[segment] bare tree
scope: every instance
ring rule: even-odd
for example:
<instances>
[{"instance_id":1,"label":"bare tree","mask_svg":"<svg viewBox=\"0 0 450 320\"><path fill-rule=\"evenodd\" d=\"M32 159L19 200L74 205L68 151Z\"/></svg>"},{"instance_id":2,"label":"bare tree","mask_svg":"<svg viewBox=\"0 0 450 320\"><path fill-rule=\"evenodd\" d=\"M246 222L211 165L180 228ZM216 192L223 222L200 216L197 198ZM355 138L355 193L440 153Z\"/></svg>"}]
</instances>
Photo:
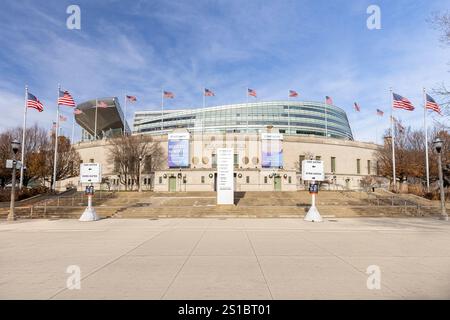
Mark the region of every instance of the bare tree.
<instances>
[{"instance_id":1,"label":"bare tree","mask_svg":"<svg viewBox=\"0 0 450 320\"><path fill-rule=\"evenodd\" d=\"M136 181L136 185L139 185L139 165L142 165L142 173L152 173L161 167L164 160L164 154L159 142L155 142L151 136L143 135L132 135L128 136L122 136L112 139L109 151L109 160L114 163L114 172L119 176L119 182L125 186L125 190L126 190L133 185L129 181ZM138 160L142 158L142 162Z\"/></svg>"},{"instance_id":2,"label":"bare tree","mask_svg":"<svg viewBox=\"0 0 450 320\"><path fill-rule=\"evenodd\" d=\"M440 38L440 42L445 46L450 46L450 11L446 11L444 12L434 12L428 20L434 29L438 30L441 34ZM433 89L433 93L437 95L441 98L441 108L442 106L444 116L446 116L446 119L442 120L442 123L447 123L450 116L450 90L445 83L441 83L440 85ZM450 67L450 60L448 64Z\"/></svg>"},{"instance_id":3,"label":"bare tree","mask_svg":"<svg viewBox=\"0 0 450 320\"><path fill-rule=\"evenodd\" d=\"M28 186L29 182L32 180L39 183L52 182L54 157L54 132L50 139L47 130L36 124L26 129L25 140L25 156L24 160L26 169L24 172L24 186ZM78 174L80 158L77 151L71 145L69 140L61 135L58 139L58 161L56 179L60 180L75 176ZM6 159L11 158L10 144L13 139L17 139L21 142L22 132L22 128L18 127L6 131L0 134L0 177L5 181L9 181L11 173L10 170L5 168ZM21 156L21 149L16 156L18 160Z\"/></svg>"}]
</instances>

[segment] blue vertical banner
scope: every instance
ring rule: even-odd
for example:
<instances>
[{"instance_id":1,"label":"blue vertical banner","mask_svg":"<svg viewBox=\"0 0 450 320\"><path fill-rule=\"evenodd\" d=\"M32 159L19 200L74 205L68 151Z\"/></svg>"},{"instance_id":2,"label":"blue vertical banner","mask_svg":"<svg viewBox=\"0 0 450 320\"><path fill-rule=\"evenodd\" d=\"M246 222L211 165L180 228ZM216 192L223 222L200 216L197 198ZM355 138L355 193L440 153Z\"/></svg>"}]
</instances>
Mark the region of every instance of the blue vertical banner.
<instances>
[{"instance_id":1,"label":"blue vertical banner","mask_svg":"<svg viewBox=\"0 0 450 320\"><path fill-rule=\"evenodd\" d=\"M262 133L261 140L262 164L262 168L278 168L283 167L283 152L282 145L283 135L279 133Z\"/></svg>"},{"instance_id":2,"label":"blue vertical banner","mask_svg":"<svg viewBox=\"0 0 450 320\"><path fill-rule=\"evenodd\" d=\"M189 133L173 133L168 135L168 168L174 168L189 167Z\"/></svg>"}]
</instances>

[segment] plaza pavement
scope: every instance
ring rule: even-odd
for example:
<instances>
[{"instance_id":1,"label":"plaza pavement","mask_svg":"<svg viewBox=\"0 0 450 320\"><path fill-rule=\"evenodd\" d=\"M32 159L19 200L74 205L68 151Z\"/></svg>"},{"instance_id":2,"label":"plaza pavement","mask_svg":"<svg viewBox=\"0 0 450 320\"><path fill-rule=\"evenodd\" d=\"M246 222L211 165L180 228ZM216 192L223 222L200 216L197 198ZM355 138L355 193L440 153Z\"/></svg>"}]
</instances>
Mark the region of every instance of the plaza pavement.
<instances>
[{"instance_id":1,"label":"plaza pavement","mask_svg":"<svg viewBox=\"0 0 450 320\"><path fill-rule=\"evenodd\" d=\"M106 219L95 222L80 222L76 220L24 220L11 223L0 221L0 299L450 299L450 223L430 218L357 218L327 219L322 223L312 223L297 219L211 219ZM368 290L366 268L371 265L379 266L381 273L381 289ZM65 272L70 265L79 266L81 271L81 289L68 290L66 283L71 274Z\"/></svg>"}]
</instances>

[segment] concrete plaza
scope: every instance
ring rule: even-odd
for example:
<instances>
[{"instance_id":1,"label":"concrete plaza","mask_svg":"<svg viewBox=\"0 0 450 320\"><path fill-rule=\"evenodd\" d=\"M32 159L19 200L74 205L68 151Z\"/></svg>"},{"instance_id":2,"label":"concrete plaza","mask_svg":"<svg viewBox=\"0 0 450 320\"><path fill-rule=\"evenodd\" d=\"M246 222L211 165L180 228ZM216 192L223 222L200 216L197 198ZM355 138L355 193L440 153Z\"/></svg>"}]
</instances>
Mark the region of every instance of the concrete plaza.
<instances>
[{"instance_id":1,"label":"concrete plaza","mask_svg":"<svg viewBox=\"0 0 450 320\"><path fill-rule=\"evenodd\" d=\"M351 218L327 219L322 223L311 223L298 219L208 219L106 219L95 222L80 222L76 220L24 220L8 223L3 220L0 224L0 299L450 299L450 223L430 218ZM375 264L381 272L381 288L368 290L366 269ZM81 289L67 289L67 283L74 273L67 273L69 266L79 266L81 273Z\"/></svg>"}]
</instances>

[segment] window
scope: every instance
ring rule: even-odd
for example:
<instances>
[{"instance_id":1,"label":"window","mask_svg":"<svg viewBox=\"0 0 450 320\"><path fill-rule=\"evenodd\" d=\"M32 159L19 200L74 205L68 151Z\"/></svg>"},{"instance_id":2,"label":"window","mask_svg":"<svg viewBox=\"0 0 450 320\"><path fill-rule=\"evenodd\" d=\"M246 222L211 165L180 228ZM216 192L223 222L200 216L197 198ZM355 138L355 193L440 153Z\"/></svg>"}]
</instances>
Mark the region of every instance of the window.
<instances>
[{"instance_id":1,"label":"window","mask_svg":"<svg viewBox=\"0 0 450 320\"><path fill-rule=\"evenodd\" d=\"M162 184L162 177L159 177L159 184Z\"/></svg>"},{"instance_id":2,"label":"window","mask_svg":"<svg viewBox=\"0 0 450 320\"><path fill-rule=\"evenodd\" d=\"M302 171L302 161L305 160L305 155L300 155L299 158L299 170L301 174Z\"/></svg>"},{"instance_id":3,"label":"window","mask_svg":"<svg viewBox=\"0 0 450 320\"><path fill-rule=\"evenodd\" d=\"M367 174L370 175L371 173L371 161L369 160L367 160Z\"/></svg>"},{"instance_id":4,"label":"window","mask_svg":"<svg viewBox=\"0 0 450 320\"><path fill-rule=\"evenodd\" d=\"M288 183L291 184L292 183L292 179L290 175L288 178Z\"/></svg>"},{"instance_id":5,"label":"window","mask_svg":"<svg viewBox=\"0 0 450 320\"><path fill-rule=\"evenodd\" d=\"M250 182L250 177L248 176L246 176L246 183L249 184Z\"/></svg>"},{"instance_id":6,"label":"window","mask_svg":"<svg viewBox=\"0 0 450 320\"><path fill-rule=\"evenodd\" d=\"M94 162L94 158L91 158L90 161L90 163L93 163Z\"/></svg>"},{"instance_id":7,"label":"window","mask_svg":"<svg viewBox=\"0 0 450 320\"><path fill-rule=\"evenodd\" d=\"M334 172L332 173L336 172L336 157L331 157L331 172Z\"/></svg>"},{"instance_id":8,"label":"window","mask_svg":"<svg viewBox=\"0 0 450 320\"><path fill-rule=\"evenodd\" d=\"M264 178L264 183L267 184L268 180L266 175Z\"/></svg>"},{"instance_id":9,"label":"window","mask_svg":"<svg viewBox=\"0 0 450 320\"><path fill-rule=\"evenodd\" d=\"M319 160L320 161L321 160L321 156L317 156L316 155L315 160Z\"/></svg>"},{"instance_id":10,"label":"window","mask_svg":"<svg viewBox=\"0 0 450 320\"><path fill-rule=\"evenodd\" d=\"M239 166L239 156L238 154L234 154L234 166L237 167Z\"/></svg>"},{"instance_id":11,"label":"window","mask_svg":"<svg viewBox=\"0 0 450 320\"><path fill-rule=\"evenodd\" d=\"M360 170L361 172L360 167L360 159L357 159L357 174L360 174Z\"/></svg>"},{"instance_id":12,"label":"window","mask_svg":"<svg viewBox=\"0 0 450 320\"><path fill-rule=\"evenodd\" d=\"M205 183L205 176L201 176L201 182L202 184Z\"/></svg>"},{"instance_id":13,"label":"window","mask_svg":"<svg viewBox=\"0 0 450 320\"><path fill-rule=\"evenodd\" d=\"M147 185L147 178L144 178L144 182L143 180L144 185Z\"/></svg>"}]
</instances>

